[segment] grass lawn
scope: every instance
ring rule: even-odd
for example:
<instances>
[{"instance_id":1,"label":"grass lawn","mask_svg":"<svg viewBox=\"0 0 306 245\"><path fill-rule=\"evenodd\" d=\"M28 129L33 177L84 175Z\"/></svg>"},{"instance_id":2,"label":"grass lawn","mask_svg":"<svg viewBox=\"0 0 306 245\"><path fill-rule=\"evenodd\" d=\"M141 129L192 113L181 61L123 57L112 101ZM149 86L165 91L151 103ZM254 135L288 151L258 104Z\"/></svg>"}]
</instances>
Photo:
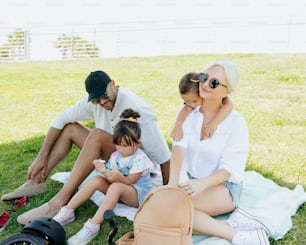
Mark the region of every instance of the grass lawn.
<instances>
[{"instance_id":1,"label":"grass lawn","mask_svg":"<svg viewBox=\"0 0 306 245\"><path fill-rule=\"evenodd\" d=\"M178 93L178 82L185 73L192 71L201 71L205 65L217 59L229 59L233 61L239 66L241 73L241 84L236 93L232 97L235 109L244 115L249 127L251 144L247 166L248 170L254 170L271 179L280 185L292 189L299 183L306 189L306 154L305 150L306 142L306 55L186 55L166 57L133 58L75 61L56 61L13 63L0 63L0 108L1 112L0 129L0 196L24 183L27 169L38 152L48 127L56 115L86 95L84 80L90 71L101 69L106 71L120 85L127 88L143 97L154 110L159 118L158 122L170 146L172 141L169 135L172 128L176 111L182 102ZM14 214L8 226L0 235L0 241L7 237L20 231L22 227L16 222L16 218L20 213L38 206L47 201L60 189L62 185L49 179L47 183L49 189L48 193L37 197L31 198L29 204ZM271 244L306 244L305 222L306 210L304 203L293 218L293 226L283 239L276 241L271 241ZM97 208L92 202L88 201L77 210L77 221L64 227L68 237L80 229L85 221L94 214ZM70 171L79 151L76 147L72 152L53 172ZM117 237L132 229L132 223L126 219L117 217L120 223L120 229ZM107 244L106 239L109 228L104 224L100 233L94 244ZM0 211L8 208L10 202L0 202ZM88 126L93 126L93 122L89 122Z\"/></svg>"}]
</instances>

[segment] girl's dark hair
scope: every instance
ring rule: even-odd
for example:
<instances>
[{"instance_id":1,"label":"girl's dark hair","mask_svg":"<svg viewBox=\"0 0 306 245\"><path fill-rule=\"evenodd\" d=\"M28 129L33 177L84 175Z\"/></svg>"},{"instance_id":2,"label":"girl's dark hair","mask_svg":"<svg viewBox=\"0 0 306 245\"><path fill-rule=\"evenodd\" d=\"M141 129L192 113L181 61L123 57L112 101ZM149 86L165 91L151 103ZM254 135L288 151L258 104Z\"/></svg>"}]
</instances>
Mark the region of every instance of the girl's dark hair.
<instances>
[{"instance_id":1,"label":"girl's dark hair","mask_svg":"<svg viewBox=\"0 0 306 245\"><path fill-rule=\"evenodd\" d=\"M117 145L122 145L120 144L125 143L129 146L131 146L138 142L141 136L141 129L139 124L137 121L137 117L138 119L141 115L137 112L131 109L125 109L120 116L120 120L117 124L114 129L113 139L113 143Z\"/></svg>"},{"instance_id":2,"label":"girl's dark hair","mask_svg":"<svg viewBox=\"0 0 306 245\"><path fill-rule=\"evenodd\" d=\"M198 82L194 82L189 79L198 80L199 78L199 73L190 72L190 73L185 74L180 81L179 86L179 90L180 94L183 94L191 92L199 94L199 84Z\"/></svg>"}]
</instances>

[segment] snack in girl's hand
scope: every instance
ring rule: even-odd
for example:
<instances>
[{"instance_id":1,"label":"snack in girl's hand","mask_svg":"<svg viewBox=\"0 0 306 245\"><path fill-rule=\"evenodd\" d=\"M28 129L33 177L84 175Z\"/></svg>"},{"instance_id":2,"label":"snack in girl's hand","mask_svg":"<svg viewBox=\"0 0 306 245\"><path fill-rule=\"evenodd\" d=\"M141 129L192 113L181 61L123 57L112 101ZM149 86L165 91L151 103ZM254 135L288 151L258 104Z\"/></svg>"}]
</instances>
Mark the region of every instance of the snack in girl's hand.
<instances>
[{"instance_id":1,"label":"snack in girl's hand","mask_svg":"<svg viewBox=\"0 0 306 245\"><path fill-rule=\"evenodd\" d=\"M99 159L97 159L93 161L93 163L95 166L95 168L98 172L103 173L107 171L107 169L105 165L105 160Z\"/></svg>"}]
</instances>

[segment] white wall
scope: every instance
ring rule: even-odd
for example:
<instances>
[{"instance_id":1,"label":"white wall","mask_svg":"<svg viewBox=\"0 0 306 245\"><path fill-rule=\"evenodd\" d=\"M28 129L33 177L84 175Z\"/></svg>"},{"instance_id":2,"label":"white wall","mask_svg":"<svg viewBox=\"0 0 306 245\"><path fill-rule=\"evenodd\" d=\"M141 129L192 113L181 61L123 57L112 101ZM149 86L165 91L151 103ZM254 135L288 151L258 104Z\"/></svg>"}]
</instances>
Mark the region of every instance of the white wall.
<instances>
[{"instance_id":1,"label":"white wall","mask_svg":"<svg viewBox=\"0 0 306 245\"><path fill-rule=\"evenodd\" d=\"M204 0L147 0L123 0L119 1L91 0L47 0L43 1L35 0L1 0L0 5L0 45L5 41L5 37L19 26L30 31L31 38L30 59L56 59L61 57L59 51L53 47L56 39L62 33L74 33L89 41L94 41L99 48L101 57L143 56L210 53L306 53L306 0L216 0L212 1Z\"/></svg>"}]
</instances>

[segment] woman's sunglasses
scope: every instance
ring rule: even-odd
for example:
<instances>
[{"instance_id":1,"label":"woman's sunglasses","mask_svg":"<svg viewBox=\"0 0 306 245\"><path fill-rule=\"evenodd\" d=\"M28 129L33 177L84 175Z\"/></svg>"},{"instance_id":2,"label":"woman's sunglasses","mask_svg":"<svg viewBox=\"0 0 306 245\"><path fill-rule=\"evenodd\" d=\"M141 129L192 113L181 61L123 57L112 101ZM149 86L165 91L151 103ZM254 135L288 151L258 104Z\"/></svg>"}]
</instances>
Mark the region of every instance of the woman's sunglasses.
<instances>
[{"instance_id":1,"label":"woman's sunglasses","mask_svg":"<svg viewBox=\"0 0 306 245\"><path fill-rule=\"evenodd\" d=\"M199 79L197 80L194 79L190 79L190 81L195 82L199 82L205 84L208 80L208 84L211 89L215 89L216 88L220 85L226 88L227 88L227 85L221 83L218 79L214 78L208 79L209 77L210 76L206 73L200 73L199 75Z\"/></svg>"}]
</instances>

